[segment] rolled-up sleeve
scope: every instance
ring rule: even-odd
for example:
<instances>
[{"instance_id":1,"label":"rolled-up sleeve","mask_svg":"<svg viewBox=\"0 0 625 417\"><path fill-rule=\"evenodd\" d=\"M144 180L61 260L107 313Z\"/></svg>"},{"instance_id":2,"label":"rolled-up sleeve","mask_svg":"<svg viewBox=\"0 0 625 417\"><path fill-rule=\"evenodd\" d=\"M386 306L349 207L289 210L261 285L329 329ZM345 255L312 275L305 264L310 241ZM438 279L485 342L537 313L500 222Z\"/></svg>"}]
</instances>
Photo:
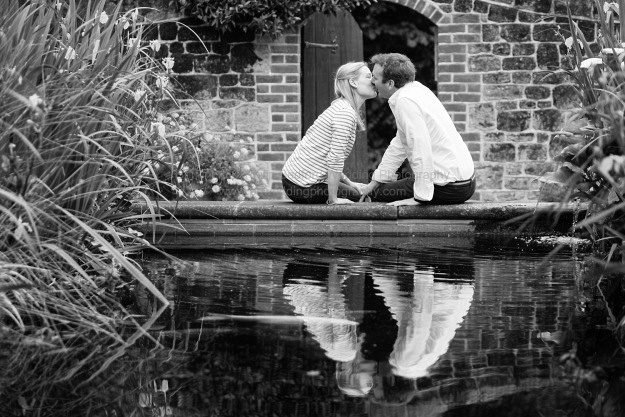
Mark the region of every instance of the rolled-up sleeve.
<instances>
[{"instance_id":1,"label":"rolled-up sleeve","mask_svg":"<svg viewBox=\"0 0 625 417\"><path fill-rule=\"evenodd\" d=\"M332 124L332 137L330 149L327 155L327 161L328 169L337 172L342 172L347 155L347 149L351 149L350 145L355 138L355 131L356 121L353 111L345 110L337 113L334 117Z\"/></svg>"}]
</instances>

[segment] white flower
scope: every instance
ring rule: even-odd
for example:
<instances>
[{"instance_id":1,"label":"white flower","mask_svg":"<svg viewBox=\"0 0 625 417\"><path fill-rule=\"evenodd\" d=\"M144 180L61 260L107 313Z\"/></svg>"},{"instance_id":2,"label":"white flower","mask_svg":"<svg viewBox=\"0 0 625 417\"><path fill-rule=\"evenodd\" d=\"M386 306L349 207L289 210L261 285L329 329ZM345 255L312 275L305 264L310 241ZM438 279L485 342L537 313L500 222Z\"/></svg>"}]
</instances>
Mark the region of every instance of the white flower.
<instances>
[{"instance_id":1,"label":"white flower","mask_svg":"<svg viewBox=\"0 0 625 417\"><path fill-rule=\"evenodd\" d=\"M250 183L250 188L254 190L255 188L256 190L256 185L252 183L251 185Z\"/></svg>"},{"instance_id":2,"label":"white flower","mask_svg":"<svg viewBox=\"0 0 625 417\"><path fill-rule=\"evenodd\" d=\"M565 44L569 50L572 49L573 45L573 39L574 38L570 37L565 40ZM583 44L581 40L579 39L577 39L577 41L580 47L583 47Z\"/></svg>"},{"instance_id":3,"label":"white flower","mask_svg":"<svg viewBox=\"0 0 625 417\"><path fill-rule=\"evenodd\" d=\"M246 148L241 148L240 151L242 156L245 157L249 154L249 150Z\"/></svg>"},{"instance_id":4,"label":"white flower","mask_svg":"<svg viewBox=\"0 0 625 417\"><path fill-rule=\"evenodd\" d=\"M157 76L156 83L156 84L159 89L166 89L169 83L169 78L165 76Z\"/></svg>"},{"instance_id":5,"label":"white flower","mask_svg":"<svg viewBox=\"0 0 625 417\"><path fill-rule=\"evenodd\" d=\"M212 178L211 178L210 182L213 184L219 183L217 182L219 181L218 178L214 177Z\"/></svg>"},{"instance_id":6,"label":"white flower","mask_svg":"<svg viewBox=\"0 0 625 417\"><path fill-rule=\"evenodd\" d=\"M251 167L247 164L246 164L242 167L245 172L249 172L251 169Z\"/></svg>"},{"instance_id":7,"label":"white flower","mask_svg":"<svg viewBox=\"0 0 625 417\"><path fill-rule=\"evenodd\" d=\"M253 193L252 198L254 199L252 200L257 200L259 199L259 195L257 193Z\"/></svg>"},{"instance_id":8,"label":"white flower","mask_svg":"<svg viewBox=\"0 0 625 417\"><path fill-rule=\"evenodd\" d=\"M165 57L167 58L163 58L162 62L167 71L170 71L173 67L175 62L174 58L170 57Z\"/></svg>"},{"instance_id":9,"label":"white flower","mask_svg":"<svg viewBox=\"0 0 625 417\"><path fill-rule=\"evenodd\" d=\"M154 51L157 52L160 50L161 44L159 40L150 40L149 43L150 48Z\"/></svg>"},{"instance_id":10,"label":"white flower","mask_svg":"<svg viewBox=\"0 0 625 417\"><path fill-rule=\"evenodd\" d=\"M129 37L127 43L128 48L133 48L138 42L138 38L136 37Z\"/></svg>"},{"instance_id":11,"label":"white flower","mask_svg":"<svg viewBox=\"0 0 625 417\"><path fill-rule=\"evenodd\" d=\"M130 24L128 20L123 16L117 20L116 24L120 24L123 26L123 30L125 30L129 28Z\"/></svg>"},{"instance_id":12,"label":"white flower","mask_svg":"<svg viewBox=\"0 0 625 417\"><path fill-rule=\"evenodd\" d=\"M243 201L245 200L245 196L241 194L238 194L237 196L237 200L239 201Z\"/></svg>"},{"instance_id":13,"label":"white flower","mask_svg":"<svg viewBox=\"0 0 625 417\"><path fill-rule=\"evenodd\" d=\"M242 178L247 182L251 182L252 180L252 179L250 175L246 175Z\"/></svg>"},{"instance_id":14,"label":"white flower","mask_svg":"<svg viewBox=\"0 0 625 417\"><path fill-rule=\"evenodd\" d=\"M138 90L133 93L133 94L135 102L137 102L141 100L145 93L145 90Z\"/></svg>"},{"instance_id":15,"label":"white flower","mask_svg":"<svg viewBox=\"0 0 625 417\"><path fill-rule=\"evenodd\" d=\"M172 152L175 153L179 152L180 148L176 145L172 147Z\"/></svg>"},{"instance_id":16,"label":"white flower","mask_svg":"<svg viewBox=\"0 0 625 417\"><path fill-rule=\"evenodd\" d=\"M59 11L60 11L62 7L62 2L59 0L58 0L55 5L58 12Z\"/></svg>"},{"instance_id":17,"label":"white flower","mask_svg":"<svg viewBox=\"0 0 625 417\"><path fill-rule=\"evenodd\" d=\"M597 65L602 64L603 64L603 60L600 58L590 58L586 59L580 63L580 68L590 69Z\"/></svg>"},{"instance_id":18,"label":"white flower","mask_svg":"<svg viewBox=\"0 0 625 417\"><path fill-rule=\"evenodd\" d=\"M134 21L136 21L138 17L139 11L138 13L138 9L134 9L131 13L131 19Z\"/></svg>"},{"instance_id":19,"label":"white flower","mask_svg":"<svg viewBox=\"0 0 625 417\"><path fill-rule=\"evenodd\" d=\"M94 47L92 53L92 61L95 61L98 53L99 51L100 41L98 38L94 43Z\"/></svg>"},{"instance_id":20,"label":"white flower","mask_svg":"<svg viewBox=\"0 0 625 417\"><path fill-rule=\"evenodd\" d=\"M183 165L181 169L183 173L187 173L190 169L190 168L187 164Z\"/></svg>"},{"instance_id":21,"label":"white flower","mask_svg":"<svg viewBox=\"0 0 625 417\"><path fill-rule=\"evenodd\" d=\"M65 59L67 60L71 60L75 59L76 55L76 52L73 47L69 46L68 47L65 55Z\"/></svg>"},{"instance_id":22,"label":"white flower","mask_svg":"<svg viewBox=\"0 0 625 417\"><path fill-rule=\"evenodd\" d=\"M198 190L194 190L194 194L196 198L200 198L204 197L205 194L203 190L197 189Z\"/></svg>"},{"instance_id":23,"label":"white flower","mask_svg":"<svg viewBox=\"0 0 625 417\"><path fill-rule=\"evenodd\" d=\"M241 155L239 151L235 151L233 155L234 159L239 159Z\"/></svg>"},{"instance_id":24,"label":"white flower","mask_svg":"<svg viewBox=\"0 0 625 417\"><path fill-rule=\"evenodd\" d=\"M31 107L36 108L43 103L43 100L36 94L30 95L28 99L31 106Z\"/></svg>"},{"instance_id":25,"label":"white flower","mask_svg":"<svg viewBox=\"0 0 625 417\"><path fill-rule=\"evenodd\" d=\"M105 24L109 21L109 17L105 11L102 11L99 18L99 22L104 25Z\"/></svg>"},{"instance_id":26,"label":"white flower","mask_svg":"<svg viewBox=\"0 0 625 417\"><path fill-rule=\"evenodd\" d=\"M252 193L249 191L245 191L245 198L249 198L248 199L252 197Z\"/></svg>"},{"instance_id":27,"label":"white flower","mask_svg":"<svg viewBox=\"0 0 625 417\"><path fill-rule=\"evenodd\" d=\"M182 177L177 177L177 183L182 183L183 181Z\"/></svg>"},{"instance_id":28,"label":"white flower","mask_svg":"<svg viewBox=\"0 0 625 417\"><path fill-rule=\"evenodd\" d=\"M164 137L165 135L165 127L162 123L158 122L154 122L151 124L152 130L152 131L156 131L160 137Z\"/></svg>"},{"instance_id":29,"label":"white flower","mask_svg":"<svg viewBox=\"0 0 625 417\"><path fill-rule=\"evenodd\" d=\"M219 186L220 185L213 185L211 189L212 192L215 193L219 193L221 189Z\"/></svg>"}]
</instances>

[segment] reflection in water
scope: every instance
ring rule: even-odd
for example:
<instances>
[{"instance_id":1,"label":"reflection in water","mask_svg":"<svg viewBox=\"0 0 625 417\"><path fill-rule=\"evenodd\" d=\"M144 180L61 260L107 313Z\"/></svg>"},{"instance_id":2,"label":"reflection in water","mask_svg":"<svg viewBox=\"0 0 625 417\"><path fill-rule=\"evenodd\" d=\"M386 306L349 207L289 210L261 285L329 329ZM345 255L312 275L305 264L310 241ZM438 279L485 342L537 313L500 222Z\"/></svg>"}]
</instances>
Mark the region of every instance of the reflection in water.
<instances>
[{"instance_id":1,"label":"reflection in water","mask_svg":"<svg viewBox=\"0 0 625 417\"><path fill-rule=\"evenodd\" d=\"M326 321L320 322L314 318L353 319L359 313L353 314L348 308L342 288L357 285L356 280L349 277L349 273L342 276L337 273L337 265L334 261L326 266L316 266L327 271L327 283L321 285L318 281L296 278L297 265L289 264L285 271L284 280L286 284L284 290L287 299L295 308L295 313L305 316L306 328L324 351L327 357L337 362L337 380L339 388L347 395L364 396L373 388L377 369L391 369L393 375L414 379L427 375L427 369L437 361L447 350L456 330L469 310L473 293L473 285L444 282L435 282L433 269L414 270L411 282L402 280L404 286L411 284L412 288L408 291L401 289L399 278L371 270L371 275L376 291L391 315L397 329L395 342L389 356L378 360L388 362L389 366L380 366L361 351L361 343L369 338L365 332L358 336L358 325L340 324ZM366 299L369 294L363 294Z\"/></svg>"},{"instance_id":2,"label":"reflection in water","mask_svg":"<svg viewBox=\"0 0 625 417\"><path fill-rule=\"evenodd\" d=\"M168 378L173 401L202 415L309 415L338 416L418 415L439 416L453 411L461 414L466 407L496 402L505 409L508 399L514 404L516 394L542 393L541 388L553 385L553 358L571 348L570 343L547 343L538 337L547 332L576 331L574 282L577 264L563 254L538 268L543 257L507 251L478 251L469 244L458 247L418 248L358 248L349 250L289 249L195 252L176 254L189 262L175 265L156 257L144 263L155 282L163 288L175 307L163 325L170 332L186 333L184 346L192 346L179 374Z\"/></svg>"}]
</instances>

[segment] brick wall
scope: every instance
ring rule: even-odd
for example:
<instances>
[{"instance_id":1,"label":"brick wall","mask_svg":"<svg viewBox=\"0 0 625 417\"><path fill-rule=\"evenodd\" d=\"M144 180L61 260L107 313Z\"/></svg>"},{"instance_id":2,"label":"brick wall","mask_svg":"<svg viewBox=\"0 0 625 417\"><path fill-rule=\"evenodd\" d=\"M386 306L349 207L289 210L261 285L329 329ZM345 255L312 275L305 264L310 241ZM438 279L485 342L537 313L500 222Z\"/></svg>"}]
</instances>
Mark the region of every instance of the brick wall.
<instances>
[{"instance_id":1,"label":"brick wall","mask_svg":"<svg viewBox=\"0 0 625 417\"><path fill-rule=\"evenodd\" d=\"M559 24L566 28L564 0L389 0L416 10L434 22L438 27L437 72L439 95L472 153L477 167L478 191L474 198L484 201L530 201L539 198L539 176L555 167L552 157L564 146L553 137L563 124L563 112L578 104L565 75L551 73L561 66L566 54L562 40L555 32ZM301 137L300 72L300 36L297 30L276 39L256 39L244 33L223 37L211 28L189 20L162 24L154 35L166 44L165 53L176 58L177 79L198 102L206 114L199 111L195 102L187 100L184 105L199 118L198 123L210 137L222 140L247 139L253 147L250 157L265 169L270 188L259 194L264 198L283 198L279 176L282 165ZM572 1L573 15L583 17L592 15L591 1ZM590 43L595 42L595 26L586 19L586 26L582 27ZM198 33L208 51L201 44L181 23L189 25ZM161 5L160 14L167 8ZM150 0L154 4L164 0Z\"/></svg>"}]
</instances>

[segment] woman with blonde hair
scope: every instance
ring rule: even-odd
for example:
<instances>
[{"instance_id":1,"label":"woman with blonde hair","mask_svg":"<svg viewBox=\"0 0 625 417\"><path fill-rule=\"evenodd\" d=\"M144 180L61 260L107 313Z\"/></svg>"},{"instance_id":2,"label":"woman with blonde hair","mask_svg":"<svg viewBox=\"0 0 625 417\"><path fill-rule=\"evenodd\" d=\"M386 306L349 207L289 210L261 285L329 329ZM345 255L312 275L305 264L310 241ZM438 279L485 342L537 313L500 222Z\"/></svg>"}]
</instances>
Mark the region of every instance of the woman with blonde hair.
<instances>
[{"instance_id":1,"label":"woman with blonde hair","mask_svg":"<svg viewBox=\"0 0 625 417\"><path fill-rule=\"evenodd\" d=\"M371 81L371 72L365 62L349 62L338 68L335 78L334 85L336 98L331 104L313 123L286 162L282 172L282 182L284 191L291 200L297 203L318 204L347 204L360 200L360 184L352 182L343 172L344 163L353 148L356 136L356 129L364 130L365 126L359 111L365 101L377 95Z\"/></svg>"}]
</instances>

